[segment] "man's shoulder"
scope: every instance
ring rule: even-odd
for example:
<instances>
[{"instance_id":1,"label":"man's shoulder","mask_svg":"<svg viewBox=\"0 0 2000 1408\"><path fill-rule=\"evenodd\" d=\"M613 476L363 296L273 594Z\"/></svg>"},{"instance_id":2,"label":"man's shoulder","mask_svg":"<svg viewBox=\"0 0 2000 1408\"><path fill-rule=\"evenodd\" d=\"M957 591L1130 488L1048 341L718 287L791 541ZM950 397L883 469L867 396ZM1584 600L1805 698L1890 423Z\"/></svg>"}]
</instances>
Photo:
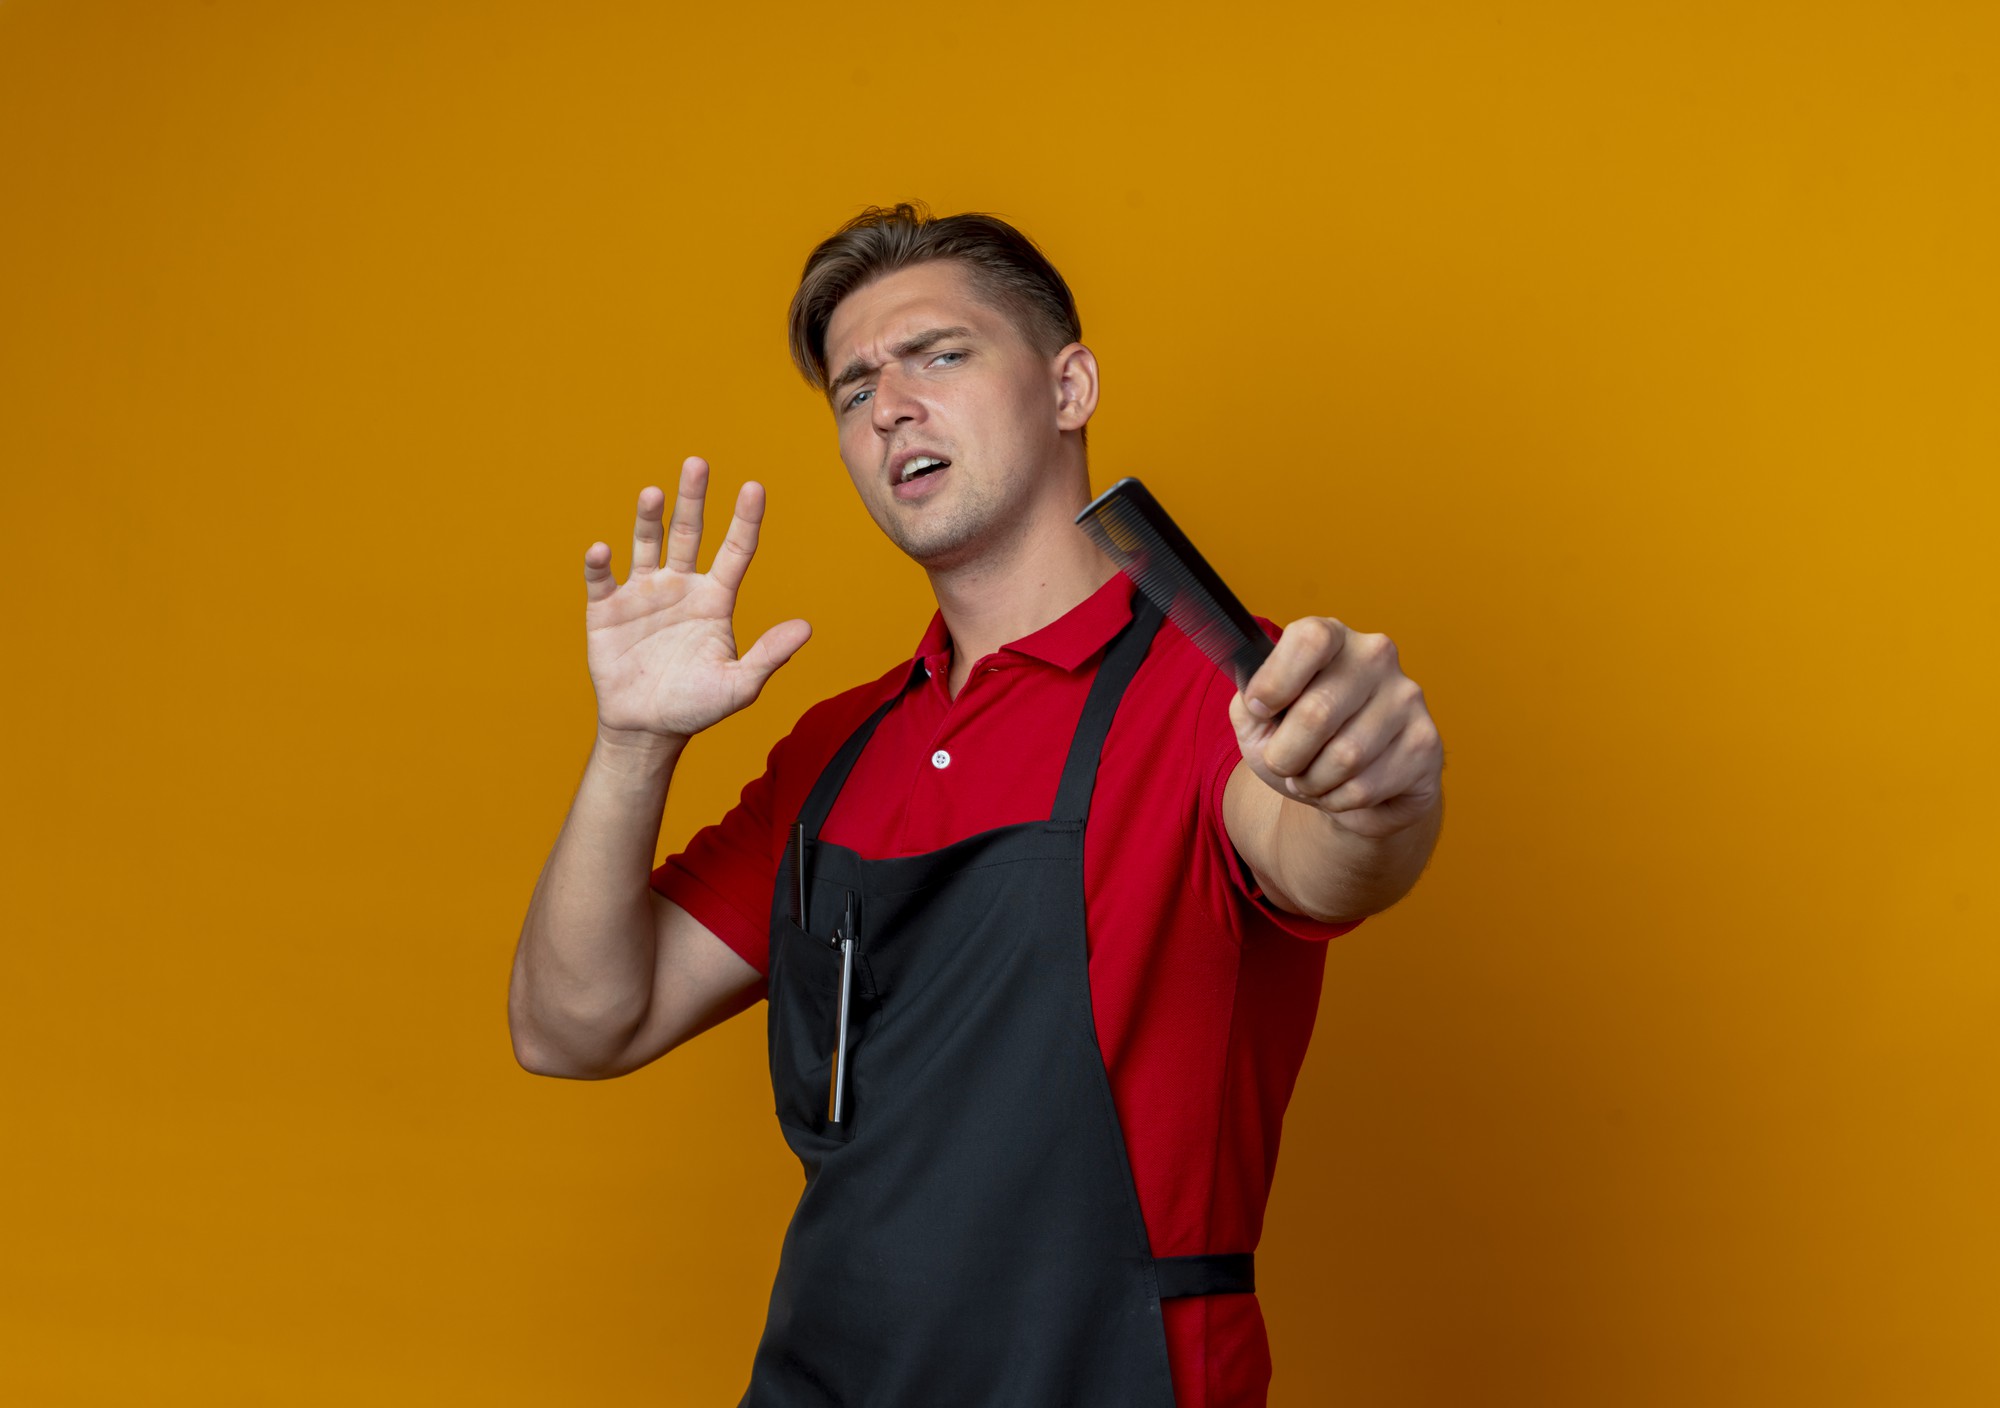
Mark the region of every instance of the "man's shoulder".
<instances>
[{"instance_id":1,"label":"man's shoulder","mask_svg":"<svg viewBox=\"0 0 2000 1408\"><path fill-rule=\"evenodd\" d=\"M897 693L915 666L911 658L906 656L872 679L850 687L807 706L778 747L801 760L816 755L823 763L874 710Z\"/></svg>"},{"instance_id":2,"label":"man's shoulder","mask_svg":"<svg viewBox=\"0 0 2000 1408\"><path fill-rule=\"evenodd\" d=\"M1148 649L1147 656L1134 682L1134 689L1145 694L1164 694L1178 701L1189 694L1203 701L1204 707L1225 709L1236 688L1228 669L1211 659L1183 630L1170 622L1162 622ZM1251 616L1269 640L1276 642L1283 628L1269 618L1253 612Z\"/></svg>"}]
</instances>

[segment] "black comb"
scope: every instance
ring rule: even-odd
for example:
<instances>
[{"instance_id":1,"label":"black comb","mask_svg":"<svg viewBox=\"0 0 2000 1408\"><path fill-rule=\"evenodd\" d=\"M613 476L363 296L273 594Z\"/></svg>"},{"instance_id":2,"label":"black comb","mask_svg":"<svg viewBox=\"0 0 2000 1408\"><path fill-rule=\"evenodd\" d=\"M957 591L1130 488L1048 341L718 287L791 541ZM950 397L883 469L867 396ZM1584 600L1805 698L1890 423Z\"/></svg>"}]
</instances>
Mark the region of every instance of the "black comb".
<instances>
[{"instance_id":1,"label":"black comb","mask_svg":"<svg viewBox=\"0 0 2000 1408\"><path fill-rule=\"evenodd\" d=\"M1129 476L1116 482L1081 511L1075 520L1147 597L1211 660L1233 677L1240 692L1273 647L1273 642L1139 480Z\"/></svg>"}]
</instances>

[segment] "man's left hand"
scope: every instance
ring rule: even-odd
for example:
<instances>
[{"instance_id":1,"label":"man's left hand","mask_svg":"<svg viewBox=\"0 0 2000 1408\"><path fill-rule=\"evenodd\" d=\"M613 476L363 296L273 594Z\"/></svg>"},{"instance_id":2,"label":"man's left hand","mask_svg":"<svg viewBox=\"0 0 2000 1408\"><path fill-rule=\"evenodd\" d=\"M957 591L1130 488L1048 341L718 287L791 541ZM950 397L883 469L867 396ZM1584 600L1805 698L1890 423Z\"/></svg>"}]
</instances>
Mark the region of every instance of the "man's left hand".
<instances>
[{"instance_id":1,"label":"man's left hand","mask_svg":"<svg viewBox=\"0 0 2000 1408\"><path fill-rule=\"evenodd\" d=\"M1334 823L1363 837L1384 838L1415 824L1428 814L1439 798L1443 747L1419 686L1401 671L1395 644L1385 635L1357 633L1333 618L1307 617L1287 624L1269 656L1231 701L1230 712L1247 766L1283 796L1327 813Z\"/></svg>"}]
</instances>

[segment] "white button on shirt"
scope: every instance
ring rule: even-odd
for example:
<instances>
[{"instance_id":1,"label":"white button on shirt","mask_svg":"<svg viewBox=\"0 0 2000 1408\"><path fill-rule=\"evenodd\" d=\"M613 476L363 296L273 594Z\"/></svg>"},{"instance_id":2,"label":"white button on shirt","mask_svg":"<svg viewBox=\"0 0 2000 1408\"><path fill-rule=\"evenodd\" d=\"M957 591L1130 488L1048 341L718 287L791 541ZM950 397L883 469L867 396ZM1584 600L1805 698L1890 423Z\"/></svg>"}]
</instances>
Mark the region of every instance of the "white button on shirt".
<instances>
[{"instance_id":1,"label":"white button on shirt","mask_svg":"<svg viewBox=\"0 0 2000 1408\"><path fill-rule=\"evenodd\" d=\"M934 752L931 759L934 767L942 769L948 766L951 760L950 755L947 751L941 749Z\"/></svg>"}]
</instances>

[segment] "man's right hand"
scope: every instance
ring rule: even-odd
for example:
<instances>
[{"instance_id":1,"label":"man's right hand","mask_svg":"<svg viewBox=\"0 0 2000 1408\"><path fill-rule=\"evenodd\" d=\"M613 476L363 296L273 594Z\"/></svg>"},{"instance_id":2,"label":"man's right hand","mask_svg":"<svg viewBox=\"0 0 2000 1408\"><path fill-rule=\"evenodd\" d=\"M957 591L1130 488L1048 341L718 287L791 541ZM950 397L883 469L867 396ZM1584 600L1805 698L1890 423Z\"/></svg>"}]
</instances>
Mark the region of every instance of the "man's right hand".
<instances>
[{"instance_id":1,"label":"man's right hand","mask_svg":"<svg viewBox=\"0 0 2000 1408\"><path fill-rule=\"evenodd\" d=\"M756 548L764 504L763 486L751 480L740 488L731 525L706 575L696 570L709 465L697 456L684 460L671 524L663 531L664 493L651 485L640 492L630 573L622 586L613 578L609 545L594 542L585 555L587 663L597 698L600 732L637 741L650 737L681 742L755 701L769 676L804 644L812 631L808 622L795 618L770 627L739 659L732 624L736 593Z\"/></svg>"}]
</instances>

